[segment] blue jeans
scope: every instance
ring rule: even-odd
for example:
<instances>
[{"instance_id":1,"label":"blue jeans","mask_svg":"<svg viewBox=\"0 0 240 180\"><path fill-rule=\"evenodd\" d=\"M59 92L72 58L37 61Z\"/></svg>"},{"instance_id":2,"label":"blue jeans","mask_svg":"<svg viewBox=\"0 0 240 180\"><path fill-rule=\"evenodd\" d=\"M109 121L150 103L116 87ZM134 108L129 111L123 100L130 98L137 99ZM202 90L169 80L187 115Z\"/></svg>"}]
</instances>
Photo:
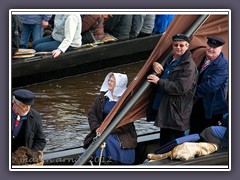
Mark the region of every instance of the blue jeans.
<instances>
[{"instance_id":1,"label":"blue jeans","mask_svg":"<svg viewBox=\"0 0 240 180\"><path fill-rule=\"evenodd\" d=\"M60 42L59 42L53 39L51 35L47 36L46 36L33 42L32 44L33 48L34 49L38 52L45 51L50 52L58 48L58 46L62 43Z\"/></svg>"},{"instance_id":2,"label":"blue jeans","mask_svg":"<svg viewBox=\"0 0 240 180\"><path fill-rule=\"evenodd\" d=\"M61 42L54 40L52 36L50 35L37 40L32 43L33 49L35 49L37 53L38 52L50 52L57 49L61 43ZM71 51L76 49L76 48L69 46L67 50L65 51Z\"/></svg>"},{"instance_id":3,"label":"blue jeans","mask_svg":"<svg viewBox=\"0 0 240 180\"><path fill-rule=\"evenodd\" d=\"M21 36L20 47L23 48L28 48L28 42L29 44L31 33L32 35L32 41L38 40L39 39L43 36L44 28L42 28L41 24L23 24L23 30Z\"/></svg>"}]
</instances>

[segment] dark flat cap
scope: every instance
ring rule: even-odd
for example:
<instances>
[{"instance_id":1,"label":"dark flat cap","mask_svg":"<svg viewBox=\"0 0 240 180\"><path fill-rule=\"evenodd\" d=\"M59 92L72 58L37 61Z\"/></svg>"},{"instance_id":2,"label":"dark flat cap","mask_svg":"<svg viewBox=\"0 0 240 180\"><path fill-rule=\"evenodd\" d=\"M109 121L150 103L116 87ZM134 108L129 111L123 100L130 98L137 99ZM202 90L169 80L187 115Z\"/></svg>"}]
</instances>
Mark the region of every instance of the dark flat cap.
<instances>
[{"instance_id":1,"label":"dark flat cap","mask_svg":"<svg viewBox=\"0 0 240 180\"><path fill-rule=\"evenodd\" d=\"M207 43L208 45L215 48L223 45L225 42L222 38L215 36L210 36L206 38L208 39Z\"/></svg>"},{"instance_id":2,"label":"dark flat cap","mask_svg":"<svg viewBox=\"0 0 240 180\"><path fill-rule=\"evenodd\" d=\"M177 34L173 36L172 39L174 41L187 41L189 43L190 42L189 37L183 34Z\"/></svg>"},{"instance_id":3,"label":"dark flat cap","mask_svg":"<svg viewBox=\"0 0 240 180\"><path fill-rule=\"evenodd\" d=\"M34 103L35 94L32 92L28 90L24 89L17 89L19 90L15 90L13 93L13 94L17 100L18 100L24 104L29 105L33 105Z\"/></svg>"}]
</instances>

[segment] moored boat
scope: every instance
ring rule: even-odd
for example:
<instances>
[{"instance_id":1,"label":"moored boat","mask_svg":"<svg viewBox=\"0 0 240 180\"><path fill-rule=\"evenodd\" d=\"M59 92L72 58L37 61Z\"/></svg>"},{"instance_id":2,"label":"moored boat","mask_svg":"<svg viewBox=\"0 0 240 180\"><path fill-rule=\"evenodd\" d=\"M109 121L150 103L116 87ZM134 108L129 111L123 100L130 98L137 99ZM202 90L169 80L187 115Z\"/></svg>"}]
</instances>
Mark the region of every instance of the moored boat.
<instances>
[{"instance_id":1,"label":"moored boat","mask_svg":"<svg viewBox=\"0 0 240 180\"><path fill-rule=\"evenodd\" d=\"M63 53L58 58L54 58L50 55L37 55L33 57L22 59L16 59L12 60L12 87L14 88L42 82L46 81L65 77L98 70L103 69L108 67L112 67L125 64L147 59L159 40L162 35L154 35L150 36L123 41L108 43L101 44L91 47L80 48L80 49L70 52Z\"/></svg>"}]
</instances>

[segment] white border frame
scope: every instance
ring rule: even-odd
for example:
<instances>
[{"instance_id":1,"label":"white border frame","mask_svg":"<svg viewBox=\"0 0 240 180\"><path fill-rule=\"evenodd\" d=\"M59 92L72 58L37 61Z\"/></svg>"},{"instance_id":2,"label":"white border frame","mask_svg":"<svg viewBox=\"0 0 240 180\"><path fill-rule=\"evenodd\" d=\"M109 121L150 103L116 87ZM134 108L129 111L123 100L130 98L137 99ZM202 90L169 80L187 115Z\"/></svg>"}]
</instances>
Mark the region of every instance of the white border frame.
<instances>
[{"instance_id":1,"label":"white border frame","mask_svg":"<svg viewBox=\"0 0 240 180\"><path fill-rule=\"evenodd\" d=\"M203 171L231 171L231 50L231 9L10 9L9 12L9 170L12 171L75 171L141 171ZM11 105L12 93L11 95L12 87L12 68L11 45L11 15L14 14L64 14L62 13L69 14L77 13L84 14L182 14L186 15L199 14L210 14L229 15L229 51L229 86L229 140L229 165L211 166L149 166L87 166L46 166L12 166L11 163L11 109L12 109Z\"/></svg>"}]
</instances>

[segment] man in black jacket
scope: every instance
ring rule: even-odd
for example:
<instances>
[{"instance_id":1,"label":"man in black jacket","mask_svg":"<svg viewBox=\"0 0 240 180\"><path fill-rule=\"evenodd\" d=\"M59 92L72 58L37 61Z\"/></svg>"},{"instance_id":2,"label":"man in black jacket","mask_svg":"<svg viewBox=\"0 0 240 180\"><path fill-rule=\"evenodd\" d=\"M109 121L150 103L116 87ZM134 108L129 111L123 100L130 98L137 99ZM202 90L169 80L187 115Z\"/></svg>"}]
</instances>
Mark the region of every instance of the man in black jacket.
<instances>
[{"instance_id":1,"label":"man in black jacket","mask_svg":"<svg viewBox=\"0 0 240 180\"><path fill-rule=\"evenodd\" d=\"M22 146L24 146L34 151L39 151L37 150L43 151L44 148L46 144L46 141L43 132L41 115L35 110L30 107L34 104L34 102L35 94L32 92L28 90L24 89L20 89L13 92L12 108L11 119L12 141L12 152L14 152L18 148Z\"/></svg>"},{"instance_id":2,"label":"man in black jacket","mask_svg":"<svg viewBox=\"0 0 240 180\"><path fill-rule=\"evenodd\" d=\"M186 35L182 34L177 34L172 37L173 54L167 61L164 67L159 63L154 61L153 68L156 74L158 75L150 74L147 78L149 82L155 84L155 94L151 102L150 102L147 114L147 121L155 121L154 125L161 128L160 141L160 146L161 146L177 138L184 136L184 132L189 129L190 116L192 108L193 102L193 97L196 89L198 74L197 68L192 58L191 53L189 50L189 39Z\"/></svg>"}]
</instances>

